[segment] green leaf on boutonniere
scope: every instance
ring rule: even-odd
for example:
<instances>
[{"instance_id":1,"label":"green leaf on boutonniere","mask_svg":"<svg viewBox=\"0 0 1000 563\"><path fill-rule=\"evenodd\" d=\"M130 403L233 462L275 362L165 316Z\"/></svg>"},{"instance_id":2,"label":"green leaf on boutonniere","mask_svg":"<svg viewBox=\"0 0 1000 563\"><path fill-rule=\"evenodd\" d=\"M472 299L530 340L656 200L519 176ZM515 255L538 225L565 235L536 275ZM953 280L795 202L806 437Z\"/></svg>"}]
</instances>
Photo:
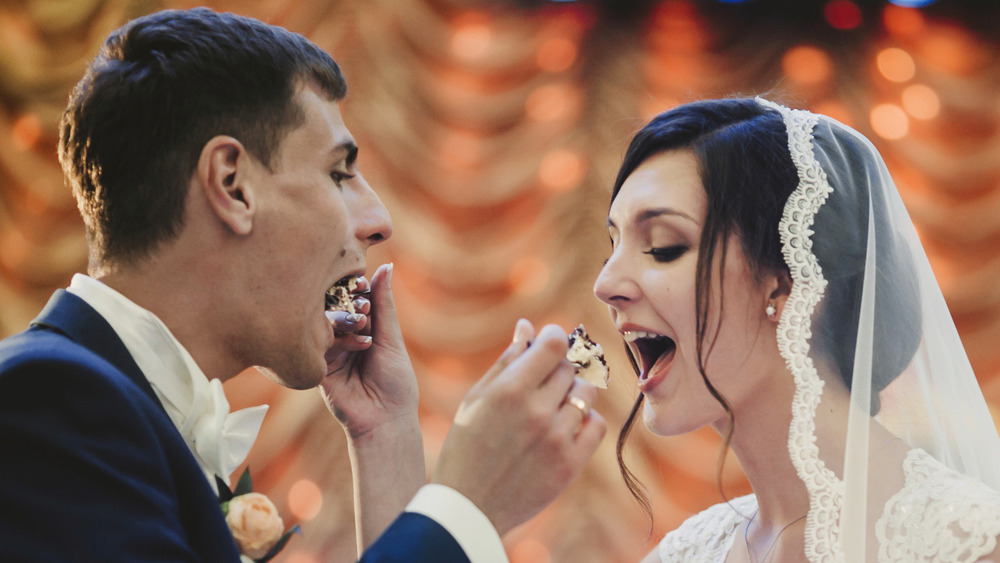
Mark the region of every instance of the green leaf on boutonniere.
<instances>
[{"instance_id":1,"label":"green leaf on boutonniere","mask_svg":"<svg viewBox=\"0 0 1000 563\"><path fill-rule=\"evenodd\" d=\"M249 468L246 468L238 481L236 486L233 490L232 496L238 496L252 492L253 492L251 474L250 476Z\"/></svg>"},{"instance_id":2,"label":"green leaf on boutonniere","mask_svg":"<svg viewBox=\"0 0 1000 563\"><path fill-rule=\"evenodd\" d=\"M301 535L301 527L297 524L284 533L283 535L267 554L261 558L256 560L256 563L266 563L280 552L285 546L293 534L297 533Z\"/></svg>"},{"instance_id":3,"label":"green leaf on boutonniere","mask_svg":"<svg viewBox=\"0 0 1000 563\"><path fill-rule=\"evenodd\" d=\"M217 475L215 477L218 494L219 499L220 503L226 503L232 499L234 495L224 480Z\"/></svg>"}]
</instances>

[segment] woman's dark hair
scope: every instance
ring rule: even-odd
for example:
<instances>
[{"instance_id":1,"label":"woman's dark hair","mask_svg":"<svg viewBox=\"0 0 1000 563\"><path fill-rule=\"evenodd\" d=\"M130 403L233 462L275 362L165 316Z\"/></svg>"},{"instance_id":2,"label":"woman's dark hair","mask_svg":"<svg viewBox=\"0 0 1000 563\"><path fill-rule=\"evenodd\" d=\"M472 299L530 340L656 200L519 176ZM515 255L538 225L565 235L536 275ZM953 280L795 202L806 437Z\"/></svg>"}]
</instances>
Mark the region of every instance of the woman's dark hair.
<instances>
[{"instance_id":1,"label":"woman's dark hair","mask_svg":"<svg viewBox=\"0 0 1000 563\"><path fill-rule=\"evenodd\" d=\"M696 325L698 369L707 388L728 414L730 422L725 442L727 448L735 421L728 403L712 384L705 372L704 366L714 343L706 340L707 334L717 334L717 327L708 327L713 263L719 263L718 278L721 284L728 240L731 234L738 234L742 249L752 269L756 272L787 270L783 260L777 227L785 202L798 183L796 170L789 155L785 128L780 114L768 110L752 99L728 99L696 102L680 106L657 116L639 131L631 141L613 187L612 200L616 197L625 181L646 159L666 151L684 149L693 151L699 164L699 171L707 198L707 209L700 242L696 272ZM624 445L641 408L643 398L640 394L618 435L617 454L620 470L631 493L650 514L649 503L640 484L623 461ZM724 455L720 457L718 471L721 478ZM723 307L720 293L719 311Z\"/></svg>"},{"instance_id":2,"label":"woman's dark hair","mask_svg":"<svg viewBox=\"0 0 1000 563\"><path fill-rule=\"evenodd\" d=\"M339 100L346 94L346 84L335 60L301 35L245 17L198 8L190 10L166 10L135 19L111 34L70 97L61 122L59 156L85 222L91 250L91 265L132 264L142 260L160 243L173 237L182 223L187 186L205 142L217 135L229 135L239 140L253 156L267 166L285 133L301 124L305 116L293 97L298 85L312 82L332 100Z\"/></svg>"},{"instance_id":3,"label":"woman's dark hair","mask_svg":"<svg viewBox=\"0 0 1000 563\"><path fill-rule=\"evenodd\" d=\"M707 198L707 207L696 269L696 329L698 369L709 392L723 406L730 420L719 461L717 479L723 497L721 473L736 420L730 407L706 374L704 366L715 342L706 338L718 333L718 326L708 327L714 264L718 264L717 277L721 288L728 240L732 234L738 235L742 251L759 280L767 273L789 274L782 253L778 227L787 200L799 183L798 173L789 153L787 131L781 114L747 98L692 102L658 115L633 137L613 187L612 202L625 181L646 159L669 150L684 149L694 152ZM822 318L815 328L833 349L816 350L830 360L849 389L852 379L857 323L860 295L865 270L868 214L859 212L860 205L868 206L868 192L861 194L855 177L829 179L835 194L816 216L816 229L831 225L857 236L827 238L812 249L828 277ZM909 259L885 228L874 228L881 259L893 260L894 280L879 274L880 289L875 300L875 355L873 367L872 415L879 409L877 394L909 364L919 339L919 309L908 306L917 294L911 276L898 274L912 270ZM651 514L649 502L641 485L623 460L623 449L644 400L640 394L624 423L617 441L617 456L621 473L633 497ZM901 318L911 331L901 335L878 329L892 320L895 327ZM851 158L850 167L854 174L873 174L863 158ZM871 197L876 212L885 205L884 197ZM720 289L718 311L722 312L724 296ZM640 372L635 360L626 349L635 371Z\"/></svg>"}]
</instances>

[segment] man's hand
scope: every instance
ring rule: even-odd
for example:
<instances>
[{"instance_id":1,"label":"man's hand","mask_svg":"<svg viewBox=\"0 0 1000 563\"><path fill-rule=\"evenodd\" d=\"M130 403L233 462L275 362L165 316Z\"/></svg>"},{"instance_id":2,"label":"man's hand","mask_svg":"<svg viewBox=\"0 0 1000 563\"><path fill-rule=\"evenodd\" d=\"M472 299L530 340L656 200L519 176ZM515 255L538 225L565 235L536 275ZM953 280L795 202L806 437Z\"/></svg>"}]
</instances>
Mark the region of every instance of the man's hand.
<instances>
[{"instance_id":1,"label":"man's hand","mask_svg":"<svg viewBox=\"0 0 1000 563\"><path fill-rule=\"evenodd\" d=\"M605 420L591 408L582 409L572 403L592 405L597 392L592 385L574 376L574 368L564 359L568 345L566 333L554 325L543 328L534 339L534 328L523 319L517 324L514 341L478 383L471 388L459 409L440 456L433 480L461 492L482 510L502 535L535 515L558 496L579 472L598 446L606 431Z\"/></svg>"}]
</instances>

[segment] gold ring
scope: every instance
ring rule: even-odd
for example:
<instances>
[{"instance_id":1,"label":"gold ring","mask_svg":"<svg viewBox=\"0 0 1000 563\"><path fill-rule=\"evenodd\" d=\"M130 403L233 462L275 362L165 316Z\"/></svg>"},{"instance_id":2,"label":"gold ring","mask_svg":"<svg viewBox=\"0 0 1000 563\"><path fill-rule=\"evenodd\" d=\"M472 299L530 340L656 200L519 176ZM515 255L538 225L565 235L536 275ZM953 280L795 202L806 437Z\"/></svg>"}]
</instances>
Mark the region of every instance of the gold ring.
<instances>
[{"instance_id":1,"label":"gold ring","mask_svg":"<svg viewBox=\"0 0 1000 563\"><path fill-rule=\"evenodd\" d=\"M584 420L589 419L589 409L586 404L585 401L578 397L574 396L569 396L566 401L566 402L574 407L579 410L582 415Z\"/></svg>"}]
</instances>

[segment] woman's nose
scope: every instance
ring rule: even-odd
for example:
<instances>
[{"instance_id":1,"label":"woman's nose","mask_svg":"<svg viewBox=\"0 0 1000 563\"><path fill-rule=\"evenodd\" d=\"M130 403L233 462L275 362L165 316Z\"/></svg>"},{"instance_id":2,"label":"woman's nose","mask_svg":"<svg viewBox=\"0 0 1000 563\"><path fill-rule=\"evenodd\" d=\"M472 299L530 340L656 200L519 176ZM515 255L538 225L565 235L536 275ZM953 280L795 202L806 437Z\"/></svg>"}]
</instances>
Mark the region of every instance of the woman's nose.
<instances>
[{"instance_id":1,"label":"woman's nose","mask_svg":"<svg viewBox=\"0 0 1000 563\"><path fill-rule=\"evenodd\" d=\"M637 297L638 287L631 278L627 275L624 263L618 254L613 254L611 258L607 261L596 279L593 290L596 297L608 305L617 306L625 302L633 300Z\"/></svg>"}]
</instances>

